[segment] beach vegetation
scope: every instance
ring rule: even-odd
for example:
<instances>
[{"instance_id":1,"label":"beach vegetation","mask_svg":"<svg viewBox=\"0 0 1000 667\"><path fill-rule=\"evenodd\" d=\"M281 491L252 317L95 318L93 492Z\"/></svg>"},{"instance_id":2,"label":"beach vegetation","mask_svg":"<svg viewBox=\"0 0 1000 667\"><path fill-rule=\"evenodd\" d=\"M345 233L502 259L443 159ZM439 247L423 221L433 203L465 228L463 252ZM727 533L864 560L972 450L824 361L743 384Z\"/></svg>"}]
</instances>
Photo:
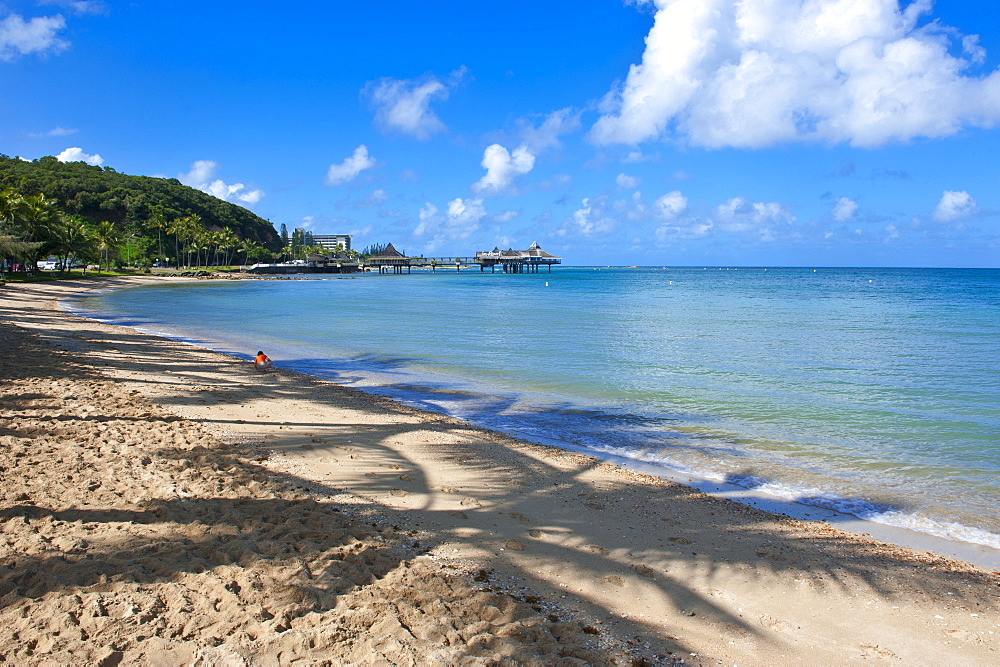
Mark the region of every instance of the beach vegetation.
<instances>
[{"instance_id":1,"label":"beach vegetation","mask_svg":"<svg viewBox=\"0 0 1000 667\"><path fill-rule=\"evenodd\" d=\"M116 249L121 242L121 238L115 226L109 221L102 221L93 228L92 232L94 240L104 266L110 267L110 254L112 249ZM102 269L102 264L99 260L98 267L98 271Z\"/></svg>"},{"instance_id":2,"label":"beach vegetation","mask_svg":"<svg viewBox=\"0 0 1000 667\"><path fill-rule=\"evenodd\" d=\"M168 263L174 266L229 265L240 246L246 241L270 253L282 253L286 246L272 224L246 209L180 183L177 179L136 176L120 173L109 167L89 165L83 162L62 162L50 156L31 161L0 155L0 225L6 234L20 242L42 244L38 246L7 246L18 251L5 251L4 257L15 258L18 266L35 266L31 260L64 244L57 239L65 234L60 225L72 216L80 220L94 233L103 222L109 222L118 232L119 243L101 250L101 263L134 266ZM173 255L167 255L172 244Z\"/></svg>"}]
</instances>

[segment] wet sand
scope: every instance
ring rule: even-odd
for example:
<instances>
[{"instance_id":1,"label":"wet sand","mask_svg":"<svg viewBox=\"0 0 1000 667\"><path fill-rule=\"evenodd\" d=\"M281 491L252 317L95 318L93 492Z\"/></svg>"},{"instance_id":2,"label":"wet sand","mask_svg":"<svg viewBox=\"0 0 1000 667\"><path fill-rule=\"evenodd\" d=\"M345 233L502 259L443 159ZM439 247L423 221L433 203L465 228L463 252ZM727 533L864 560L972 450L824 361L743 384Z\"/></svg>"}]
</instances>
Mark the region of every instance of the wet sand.
<instances>
[{"instance_id":1,"label":"wet sand","mask_svg":"<svg viewBox=\"0 0 1000 667\"><path fill-rule=\"evenodd\" d=\"M290 371L256 373L248 363L183 344L77 318L58 310L56 298L98 286L91 280L0 287L3 394L0 400L0 523L0 655L11 662L284 664L299 659L336 663L625 663L633 661L740 664L885 662L996 664L1000 629L1000 575L954 560L880 543L830 526L770 514L571 452L535 445Z\"/></svg>"}]
</instances>

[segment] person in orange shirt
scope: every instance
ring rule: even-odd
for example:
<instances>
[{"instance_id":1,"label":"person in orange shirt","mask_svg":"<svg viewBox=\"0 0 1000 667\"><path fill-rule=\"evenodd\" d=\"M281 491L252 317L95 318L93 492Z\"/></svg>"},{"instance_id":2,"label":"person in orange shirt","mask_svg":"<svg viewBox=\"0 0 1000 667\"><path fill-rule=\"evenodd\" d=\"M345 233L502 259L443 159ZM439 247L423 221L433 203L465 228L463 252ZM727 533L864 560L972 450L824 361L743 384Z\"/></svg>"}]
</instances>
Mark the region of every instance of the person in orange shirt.
<instances>
[{"instance_id":1,"label":"person in orange shirt","mask_svg":"<svg viewBox=\"0 0 1000 667\"><path fill-rule=\"evenodd\" d=\"M272 368L273 363L269 357L262 351L258 351L254 363L255 369L261 371L266 371Z\"/></svg>"}]
</instances>

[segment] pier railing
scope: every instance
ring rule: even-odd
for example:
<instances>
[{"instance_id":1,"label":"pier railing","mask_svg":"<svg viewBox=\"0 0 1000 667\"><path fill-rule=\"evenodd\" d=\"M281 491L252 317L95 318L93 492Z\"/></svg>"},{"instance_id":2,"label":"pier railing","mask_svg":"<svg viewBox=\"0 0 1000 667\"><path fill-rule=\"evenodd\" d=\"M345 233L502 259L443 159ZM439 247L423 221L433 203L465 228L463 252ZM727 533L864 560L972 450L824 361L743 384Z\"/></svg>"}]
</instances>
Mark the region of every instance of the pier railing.
<instances>
[{"instance_id":1,"label":"pier railing","mask_svg":"<svg viewBox=\"0 0 1000 667\"><path fill-rule=\"evenodd\" d=\"M429 269L435 273L438 269L459 271L477 268L483 273L487 267L494 273L498 266L506 273L539 273L539 267L547 266L550 273L553 264L561 264L561 259L553 257L513 256L504 256L494 253L481 253L476 256L384 258L372 257L367 260L366 266L370 268L378 267L380 273L410 273L412 268Z\"/></svg>"}]
</instances>

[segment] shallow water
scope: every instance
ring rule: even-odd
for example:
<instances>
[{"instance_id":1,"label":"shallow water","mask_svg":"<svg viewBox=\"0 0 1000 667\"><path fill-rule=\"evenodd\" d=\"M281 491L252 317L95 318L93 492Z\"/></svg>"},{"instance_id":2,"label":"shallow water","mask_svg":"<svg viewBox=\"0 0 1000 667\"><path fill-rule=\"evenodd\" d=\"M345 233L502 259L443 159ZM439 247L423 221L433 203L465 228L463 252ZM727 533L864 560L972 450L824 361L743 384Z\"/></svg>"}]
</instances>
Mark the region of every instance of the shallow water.
<instances>
[{"instance_id":1,"label":"shallow water","mask_svg":"<svg viewBox=\"0 0 1000 667\"><path fill-rule=\"evenodd\" d=\"M529 438L553 440L766 490L769 494L1000 549L1000 271L908 269L620 269L559 268L547 275L425 274L157 285L72 299L73 311L247 357L262 348L281 366L333 379Z\"/></svg>"}]
</instances>

